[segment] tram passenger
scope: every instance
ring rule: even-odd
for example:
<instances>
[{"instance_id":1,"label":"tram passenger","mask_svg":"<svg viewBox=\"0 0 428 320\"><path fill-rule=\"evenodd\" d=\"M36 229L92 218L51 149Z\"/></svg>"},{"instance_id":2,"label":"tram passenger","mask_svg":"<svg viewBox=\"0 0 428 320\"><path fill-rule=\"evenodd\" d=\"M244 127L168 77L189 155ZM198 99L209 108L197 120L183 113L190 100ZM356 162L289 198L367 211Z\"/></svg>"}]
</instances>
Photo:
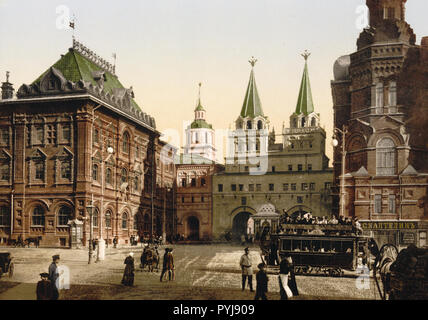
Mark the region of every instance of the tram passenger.
<instances>
[{"instance_id":1,"label":"tram passenger","mask_svg":"<svg viewBox=\"0 0 428 320\"><path fill-rule=\"evenodd\" d=\"M328 222L328 224L337 225L339 222L334 215Z\"/></svg>"}]
</instances>

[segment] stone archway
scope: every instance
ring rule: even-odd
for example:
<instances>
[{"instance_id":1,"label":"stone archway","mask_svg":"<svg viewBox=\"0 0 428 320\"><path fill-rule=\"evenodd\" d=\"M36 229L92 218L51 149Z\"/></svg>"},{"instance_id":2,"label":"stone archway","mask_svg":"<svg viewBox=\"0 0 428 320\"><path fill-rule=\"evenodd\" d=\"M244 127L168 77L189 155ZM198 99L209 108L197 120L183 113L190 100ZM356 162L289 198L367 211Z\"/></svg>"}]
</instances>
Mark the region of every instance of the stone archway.
<instances>
[{"instance_id":1,"label":"stone archway","mask_svg":"<svg viewBox=\"0 0 428 320\"><path fill-rule=\"evenodd\" d=\"M186 236L188 240L199 240L200 236L200 223L198 218L194 216L190 216L187 220L187 232Z\"/></svg>"},{"instance_id":2,"label":"stone archway","mask_svg":"<svg viewBox=\"0 0 428 320\"><path fill-rule=\"evenodd\" d=\"M239 239L242 235L246 236L247 234L248 219L250 218L251 214L250 212L243 211L239 213L233 218L232 227L232 234L235 239Z\"/></svg>"}]
</instances>

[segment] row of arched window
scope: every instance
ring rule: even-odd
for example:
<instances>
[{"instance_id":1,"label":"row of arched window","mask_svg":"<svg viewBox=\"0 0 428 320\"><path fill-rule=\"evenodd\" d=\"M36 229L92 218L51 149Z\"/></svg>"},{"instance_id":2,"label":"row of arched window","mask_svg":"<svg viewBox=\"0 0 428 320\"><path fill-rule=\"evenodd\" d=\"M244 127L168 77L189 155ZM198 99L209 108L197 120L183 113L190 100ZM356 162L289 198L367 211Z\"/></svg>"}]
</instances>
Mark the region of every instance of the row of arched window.
<instances>
[{"instance_id":1,"label":"row of arched window","mask_svg":"<svg viewBox=\"0 0 428 320\"><path fill-rule=\"evenodd\" d=\"M122 152L128 154L130 151L130 136L128 132L124 132L122 136L122 140L121 149ZM93 143L97 144L100 143L100 131L98 128L94 128L93 133ZM137 149L138 150L139 150L138 146ZM139 156L138 153L137 156Z\"/></svg>"},{"instance_id":2,"label":"row of arched window","mask_svg":"<svg viewBox=\"0 0 428 320\"><path fill-rule=\"evenodd\" d=\"M100 180L100 172L99 174L100 169L98 164L93 164L92 169L92 178L95 182ZM105 170L105 182L108 184L113 185L113 171L110 167ZM120 180L120 184L127 183L128 181L128 171L124 168L122 168L121 173ZM132 180L132 185L134 189L135 190L139 190L140 186L140 177L137 175L135 175Z\"/></svg>"},{"instance_id":3,"label":"row of arched window","mask_svg":"<svg viewBox=\"0 0 428 320\"><path fill-rule=\"evenodd\" d=\"M41 206L36 206L33 210L31 214L31 226L36 227L45 227L45 217L46 213L45 209ZM73 217L72 209L67 206L61 206L58 211L57 218L57 226L68 226L68 223ZM2 206L0 209L0 226L10 226L10 208L6 206ZM122 229L128 229L129 225L129 217L127 212L125 212L120 216L121 222L120 224ZM105 228L111 228L112 223L111 222L113 214L111 210L107 210L104 217L105 221ZM100 218L99 209L95 208L93 215L93 227L100 227ZM133 221L133 228L138 230L137 221L137 216L134 216ZM146 215L143 223L147 223L148 216Z\"/></svg>"}]
</instances>

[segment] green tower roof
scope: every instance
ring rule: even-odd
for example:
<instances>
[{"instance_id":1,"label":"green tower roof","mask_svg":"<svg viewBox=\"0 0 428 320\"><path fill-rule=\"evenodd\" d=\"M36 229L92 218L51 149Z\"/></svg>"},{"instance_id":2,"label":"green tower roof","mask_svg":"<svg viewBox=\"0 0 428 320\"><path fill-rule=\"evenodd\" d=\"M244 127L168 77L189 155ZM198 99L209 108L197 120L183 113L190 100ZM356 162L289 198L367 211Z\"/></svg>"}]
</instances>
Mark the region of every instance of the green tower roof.
<instances>
[{"instance_id":1,"label":"green tower roof","mask_svg":"<svg viewBox=\"0 0 428 320\"><path fill-rule=\"evenodd\" d=\"M195 110L196 111L205 111L205 110L202 105L200 99L198 100L198 104Z\"/></svg>"},{"instance_id":2,"label":"green tower roof","mask_svg":"<svg viewBox=\"0 0 428 320\"><path fill-rule=\"evenodd\" d=\"M197 119L199 120L194 120L191 125L191 129L199 129L204 128L209 129L213 129L211 124L208 124L205 120L201 119Z\"/></svg>"},{"instance_id":3,"label":"green tower roof","mask_svg":"<svg viewBox=\"0 0 428 320\"><path fill-rule=\"evenodd\" d=\"M257 60L253 58L249 61L252 66L252 68L248 85L244 101L240 115L241 117L246 118L244 117L254 118L258 116L264 116L261 103L257 89L253 68Z\"/></svg>"},{"instance_id":4,"label":"green tower roof","mask_svg":"<svg viewBox=\"0 0 428 320\"><path fill-rule=\"evenodd\" d=\"M105 79L104 84L104 91L111 94L113 93L113 89L124 89L124 87L115 75L99 66L75 50L71 48L70 49L67 54L64 55L52 66L61 72L66 79L73 82L77 82L81 80L92 83L95 87L97 83L94 78L93 73L99 71L104 71ZM34 81L33 84L38 84L46 73L49 71L50 68ZM138 110L142 110L132 98L131 101L131 105Z\"/></svg>"},{"instance_id":5,"label":"green tower roof","mask_svg":"<svg viewBox=\"0 0 428 320\"><path fill-rule=\"evenodd\" d=\"M299 95L297 104L295 114L303 114L307 115L314 112L314 108L312 96L310 83L308 71L307 60L310 54L306 51L302 56L305 58L305 65L301 83Z\"/></svg>"}]
</instances>

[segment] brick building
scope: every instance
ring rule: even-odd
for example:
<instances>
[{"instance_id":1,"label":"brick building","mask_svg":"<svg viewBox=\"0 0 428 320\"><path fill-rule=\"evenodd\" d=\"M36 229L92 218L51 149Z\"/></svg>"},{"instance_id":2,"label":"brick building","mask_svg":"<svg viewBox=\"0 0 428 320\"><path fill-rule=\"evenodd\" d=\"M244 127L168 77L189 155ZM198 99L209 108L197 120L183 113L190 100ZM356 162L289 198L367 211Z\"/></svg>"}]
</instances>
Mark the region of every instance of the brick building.
<instances>
[{"instance_id":1,"label":"brick building","mask_svg":"<svg viewBox=\"0 0 428 320\"><path fill-rule=\"evenodd\" d=\"M183 236L185 240L194 241L209 241L213 239L213 203L212 199L213 183L212 184L213 175L223 170L225 166L215 163L209 159L203 158L197 155L181 155L176 163L177 183L176 199L177 223L177 231L179 235Z\"/></svg>"},{"instance_id":2,"label":"brick building","mask_svg":"<svg viewBox=\"0 0 428 320\"><path fill-rule=\"evenodd\" d=\"M214 174L223 170L225 166L215 163L216 152L214 145L214 131L211 124L206 121L206 112L201 102L200 91L197 106L194 111L195 117L194 121L186 128L186 143L184 147L184 153L176 158L176 181L177 189L176 194L177 228L177 233L186 240L191 241L209 241L213 239L212 231L213 225L212 178Z\"/></svg>"},{"instance_id":3,"label":"brick building","mask_svg":"<svg viewBox=\"0 0 428 320\"><path fill-rule=\"evenodd\" d=\"M2 245L12 239L42 236L41 246L71 246L71 233L69 222L74 221L83 226L82 234L76 235L86 244L89 237L89 221L86 207L92 203L95 207L93 218L94 237L106 239L110 244L114 236L119 236L119 243L128 243L130 235L139 234L172 235L174 231L174 193L175 169L172 161L175 151L159 140L160 134L156 129L154 118L143 112L135 102L133 90L123 87L115 73L114 67L73 38L73 47L52 66L30 85L22 85L14 97L13 88L8 79L2 84L2 99L0 103L0 129L1 133L0 158L1 163L0 196L0 237Z\"/></svg>"},{"instance_id":4,"label":"brick building","mask_svg":"<svg viewBox=\"0 0 428 320\"><path fill-rule=\"evenodd\" d=\"M412 29L405 19L405 0L366 0L370 11L370 26L363 30L357 42L357 51L349 55L340 57L336 62L334 68L334 80L331 84L334 104L334 124L336 128L345 129L345 154L340 145L334 152L334 170L335 212L361 219L363 228L377 239L380 245L388 242L402 247L411 243L422 246L426 245L426 237L428 226L428 213L426 200L428 181L427 109L428 81L428 38L423 38L421 44L416 44L416 37ZM342 175L342 155L345 159L344 168L344 175ZM341 146L343 134L336 134ZM343 198L341 204L339 198Z\"/></svg>"}]
</instances>

